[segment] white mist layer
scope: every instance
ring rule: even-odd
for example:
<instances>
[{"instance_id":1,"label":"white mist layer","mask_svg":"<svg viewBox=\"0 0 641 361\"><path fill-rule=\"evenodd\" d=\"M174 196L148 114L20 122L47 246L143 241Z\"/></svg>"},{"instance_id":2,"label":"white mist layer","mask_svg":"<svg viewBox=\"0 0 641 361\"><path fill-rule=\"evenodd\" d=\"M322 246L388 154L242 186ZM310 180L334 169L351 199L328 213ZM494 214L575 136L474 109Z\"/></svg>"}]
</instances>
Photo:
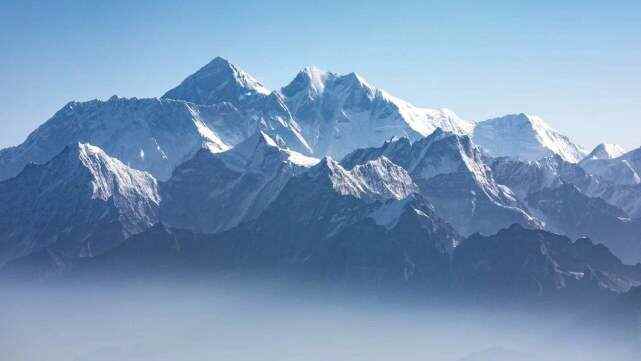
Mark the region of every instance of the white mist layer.
<instances>
[{"instance_id":1,"label":"white mist layer","mask_svg":"<svg viewBox=\"0 0 641 361\"><path fill-rule=\"evenodd\" d=\"M280 290L227 287L185 287L176 283L155 287L138 285L132 289L87 287L80 290L5 290L0 305L0 349L8 360L25 361L45 360L49 361L220 360L422 360L456 361L477 360L479 356L491 355L493 361L536 360L600 360L629 360L624 351L601 340L596 341L586 337L578 342L558 339L559 335L566 334L567 320L553 317L546 320L502 310L490 314L467 309L392 305L367 298L330 297L323 293L297 293L296 297L284 296ZM522 360L513 355L527 355Z\"/></svg>"}]
</instances>

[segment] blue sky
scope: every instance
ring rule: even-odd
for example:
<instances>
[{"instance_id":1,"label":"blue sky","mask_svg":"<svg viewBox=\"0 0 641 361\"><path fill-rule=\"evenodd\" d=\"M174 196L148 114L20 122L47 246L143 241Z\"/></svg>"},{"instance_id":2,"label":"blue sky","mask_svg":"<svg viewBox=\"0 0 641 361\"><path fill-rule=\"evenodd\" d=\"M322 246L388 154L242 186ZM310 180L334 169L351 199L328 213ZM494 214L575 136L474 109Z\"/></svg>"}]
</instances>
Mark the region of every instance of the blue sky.
<instances>
[{"instance_id":1,"label":"blue sky","mask_svg":"<svg viewBox=\"0 0 641 361\"><path fill-rule=\"evenodd\" d=\"M0 79L0 147L18 144L34 129L68 101L107 98L111 95L145 97L159 96L213 58L221 55L248 71L273 90L289 82L302 67L312 65L337 72L356 71L377 86L416 105L450 108L466 119L478 120L507 113L524 112L537 114L587 148L602 141L617 142L629 149L641 145L641 5L635 2L599 1L421 1L174 1L83 1L3 1L0 5Z\"/></svg>"}]
</instances>

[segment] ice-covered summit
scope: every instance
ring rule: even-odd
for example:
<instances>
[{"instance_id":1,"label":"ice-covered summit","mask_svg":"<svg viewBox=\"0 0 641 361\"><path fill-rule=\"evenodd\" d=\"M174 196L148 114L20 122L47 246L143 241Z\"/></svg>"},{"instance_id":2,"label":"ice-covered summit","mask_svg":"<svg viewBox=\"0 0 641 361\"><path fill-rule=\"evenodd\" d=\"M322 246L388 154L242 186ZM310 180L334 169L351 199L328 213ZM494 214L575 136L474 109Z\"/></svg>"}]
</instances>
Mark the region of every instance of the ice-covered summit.
<instances>
[{"instance_id":1,"label":"ice-covered summit","mask_svg":"<svg viewBox=\"0 0 641 361\"><path fill-rule=\"evenodd\" d=\"M611 158L601 157L602 158L588 156L584 160L580 162L580 166L589 173L616 184L623 185L634 185L641 184L641 148L625 153L615 158Z\"/></svg>"},{"instance_id":2,"label":"ice-covered summit","mask_svg":"<svg viewBox=\"0 0 641 361\"><path fill-rule=\"evenodd\" d=\"M14 177L30 162L42 164L50 160L66 146L77 142L94 144L131 167L149 172L162 182L168 179L177 165L187 160L204 146L215 152L222 152L239 144L259 130L288 149L317 158L329 155L337 159L358 148L376 146L391 138L404 136L416 140L431 133L437 126L457 132L470 131L471 123L462 120L450 111L417 108L374 87L357 74L339 75L311 67L305 69L287 86L278 91L270 92L253 77L238 67L221 58L216 58L159 99L120 98L115 96L106 101L70 102L30 135L26 141L18 146L0 150L0 180Z\"/></svg>"},{"instance_id":3,"label":"ice-covered summit","mask_svg":"<svg viewBox=\"0 0 641 361\"><path fill-rule=\"evenodd\" d=\"M473 136L474 142L480 146L492 156L497 157L505 156L526 161L534 161L556 153L568 162L577 163L584 157L586 153L583 148L575 144L566 136L561 134L553 129L540 117L521 113L519 114L512 114L479 122L475 127Z\"/></svg>"},{"instance_id":4,"label":"ice-covered summit","mask_svg":"<svg viewBox=\"0 0 641 361\"><path fill-rule=\"evenodd\" d=\"M281 89L281 93L286 97L288 107L300 126L304 137L312 147L315 155L329 155L337 159L358 148L377 146L394 137L405 136L415 140L430 134L438 127L460 134L469 133L472 128L472 123L461 119L449 110L420 108L397 98L367 82L363 77L353 72L345 75L324 71L314 67L308 67L299 72L291 83Z\"/></svg>"},{"instance_id":5,"label":"ice-covered summit","mask_svg":"<svg viewBox=\"0 0 641 361\"><path fill-rule=\"evenodd\" d=\"M70 102L37 129L29 135L26 141L18 146L0 151L0 180L9 178L18 174L26 164L32 162L41 164L45 163L61 152L66 146L81 143L89 143L99 147L129 166L133 168L150 172L158 179L167 179L176 165L185 160L201 147L205 146L214 151L222 151L228 149L239 141L245 131L239 123L241 115L232 107L221 106L201 107L194 104L166 99L156 99L120 98L115 96L106 101L94 100L83 102Z\"/></svg>"},{"instance_id":6,"label":"ice-covered summit","mask_svg":"<svg viewBox=\"0 0 641 361\"><path fill-rule=\"evenodd\" d=\"M583 160L592 159L611 159L616 158L625 154L624 148L616 144L606 143L602 143L595 147L593 151L588 154Z\"/></svg>"},{"instance_id":7,"label":"ice-covered summit","mask_svg":"<svg viewBox=\"0 0 641 361\"><path fill-rule=\"evenodd\" d=\"M251 99L257 95L266 95L270 93L259 81L243 70L226 60L220 57L216 57L209 63L196 72L185 79L181 84L165 93L162 98L182 100L199 104L209 105L219 103L224 101L237 105Z\"/></svg>"},{"instance_id":8,"label":"ice-covered summit","mask_svg":"<svg viewBox=\"0 0 641 361\"><path fill-rule=\"evenodd\" d=\"M148 171L160 180L167 180L176 166L192 157L203 146L214 152L222 152L238 144L260 129L275 140L284 141L289 148L309 154L311 152L279 94L273 93L255 101L252 107L238 107L226 102L210 105L201 105L177 100L153 98L147 99L113 97L106 101L98 100L83 102L70 102L31 134L26 141L18 146L0 150L0 180L16 176L28 162L43 164L63 150L65 146L80 142L94 144L132 168Z\"/></svg>"}]
</instances>

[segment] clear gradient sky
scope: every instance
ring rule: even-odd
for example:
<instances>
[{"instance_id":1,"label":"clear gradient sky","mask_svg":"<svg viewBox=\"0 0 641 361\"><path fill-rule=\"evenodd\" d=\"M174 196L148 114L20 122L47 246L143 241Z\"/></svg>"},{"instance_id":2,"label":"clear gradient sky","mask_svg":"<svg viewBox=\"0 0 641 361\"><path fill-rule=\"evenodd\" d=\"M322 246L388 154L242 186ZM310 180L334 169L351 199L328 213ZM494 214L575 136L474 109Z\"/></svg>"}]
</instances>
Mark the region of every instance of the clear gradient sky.
<instances>
[{"instance_id":1,"label":"clear gradient sky","mask_svg":"<svg viewBox=\"0 0 641 361\"><path fill-rule=\"evenodd\" d=\"M450 108L466 119L479 120L506 113L525 112L539 115L586 148L603 141L619 143L628 149L641 146L641 4L637 1L443 1L251 1L125 1L54 1L4 0L0 2L0 128L0 147L19 144L34 129L70 100L106 99L112 95L144 97L159 96L216 56L223 56L252 74L273 90L292 80L298 70L309 64L337 72L356 71L376 86L420 106Z\"/></svg>"}]
</instances>

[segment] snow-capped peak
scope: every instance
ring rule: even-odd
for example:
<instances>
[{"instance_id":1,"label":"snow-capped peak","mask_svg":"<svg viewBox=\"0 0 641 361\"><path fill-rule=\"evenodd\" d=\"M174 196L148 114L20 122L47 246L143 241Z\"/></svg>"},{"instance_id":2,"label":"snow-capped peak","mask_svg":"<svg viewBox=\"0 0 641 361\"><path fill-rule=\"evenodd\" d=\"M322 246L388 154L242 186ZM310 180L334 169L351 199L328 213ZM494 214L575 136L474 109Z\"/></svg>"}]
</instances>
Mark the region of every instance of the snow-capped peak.
<instances>
[{"instance_id":1,"label":"snow-capped peak","mask_svg":"<svg viewBox=\"0 0 641 361\"><path fill-rule=\"evenodd\" d=\"M119 160L108 156L101 148L88 144L79 143L73 149L73 155L79 159L83 166L87 168L91 174L92 178L93 192L93 197L106 201L115 196L117 198L127 198L130 196L141 197L150 200L156 204L160 203L160 197L158 193L157 181L148 173L129 168Z\"/></svg>"},{"instance_id":2,"label":"snow-capped peak","mask_svg":"<svg viewBox=\"0 0 641 361\"><path fill-rule=\"evenodd\" d=\"M289 97L302 93L312 97L323 94L328 87L332 88L330 91L334 93L346 92L355 89L360 89L374 96L375 92L382 92L371 85L361 76L354 72L343 75L323 70L317 67L312 65L301 70L290 84L282 88L282 93Z\"/></svg>"},{"instance_id":3,"label":"snow-capped peak","mask_svg":"<svg viewBox=\"0 0 641 361\"><path fill-rule=\"evenodd\" d=\"M337 78L336 74L322 70L314 66L308 66L298 72L298 73L292 81L281 89L281 93L287 98L291 106L293 104L298 105L317 98L320 95L324 93L327 83L332 79Z\"/></svg>"},{"instance_id":4,"label":"snow-capped peak","mask_svg":"<svg viewBox=\"0 0 641 361\"><path fill-rule=\"evenodd\" d=\"M220 57L217 57L195 73L186 78L181 84L165 93L164 98L182 100L199 104L213 104L225 101L234 104L239 104L258 95L267 95L271 92L266 88L257 80L246 72L228 61Z\"/></svg>"},{"instance_id":5,"label":"snow-capped peak","mask_svg":"<svg viewBox=\"0 0 641 361\"><path fill-rule=\"evenodd\" d=\"M101 149L90 144L77 143L67 146L51 160L43 164L32 163L14 178L0 182L0 217L4 225L0 228L0 238L3 242L3 249L0 253L0 265L5 262L45 248L55 250L66 256L77 257L91 257L110 249L129 236L143 231L157 222L157 214L160 198L157 181L150 174L132 169L108 155Z\"/></svg>"},{"instance_id":6,"label":"snow-capped peak","mask_svg":"<svg viewBox=\"0 0 641 361\"><path fill-rule=\"evenodd\" d=\"M491 199L506 198L504 192L494 182L487 166L482 162L480 149L471 141L469 136L456 134L444 131L439 128L429 136L413 144L414 154L407 168L411 174L424 179L429 179L441 174L449 174L461 172L471 175L481 188Z\"/></svg>"},{"instance_id":7,"label":"snow-capped peak","mask_svg":"<svg viewBox=\"0 0 641 361\"><path fill-rule=\"evenodd\" d=\"M602 154L604 152L613 151L605 149L600 153L597 148L588 156L580 162L580 166L589 173L616 184L623 185L634 185L641 184L641 148L625 153L617 157L609 158ZM613 153L616 154L616 148ZM595 156L591 154L596 152Z\"/></svg>"},{"instance_id":8,"label":"snow-capped peak","mask_svg":"<svg viewBox=\"0 0 641 361\"><path fill-rule=\"evenodd\" d=\"M314 65L307 67L300 72L300 76L305 79L309 87L313 90L318 94L322 93L324 90L326 81L328 77L334 75L318 68Z\"/></svg>"},{"instance_id":9,"label":"snow-capped peak","mask_svg":"<svg viewBox=\"0 0 641 361\"><path fill-rule=\"evenodd\" d=\"M240 169L245 169L254 165L260 168L266 156L270 153L278 153L282 161L286 160L296 165L303 167L310 167L318 163L318 159L305 156L299 153L286 148L286 145L281 141L277 141L259 129L251 136L230 150L221 154L222 158L229 167Z\"/></svg>"},{"instance_id":10,"label":"snow-capped peak","mask_svg":"<svg viewBox=\"0 0 641 361\"><path fill-rule=\"evenodd\" d=\"M299 72L293 81L280 90L287 100L287 106L301 128L303 136L314 150L314 154L327 155L339 158L358 148L377 146L393 137L405 136L413 140L429 135L438 127L461 134L469 134L473 127L472 123L460 119L451 111L444 109L429 109L416 107L372 85L360 75L354 72L343 75L321 70L315 67L308 67Z\"/></svg>"},{"instance_id":11,"label":"snow-capped peak","mask_svg":"<svg viewBox=\"0 0 641 361\"><path fill-rule=\"evenodd\" d=\"M363 183L370 192L381 195L386 198L403 199L414 193L418 192L418 188L414 183L406 170L390 161L390 160L383 156L378 158L356 166L350 171L352 175L362 180Z\"/></svg>"},{"instance_id":12,"label":"snow-capped peak","mask_svg":"<svg viewBox=\"0 0 641 361\"><path fill-rule=\"evenodd\" d=\"M586 153L583 148L575 144L567 137L554 130L541 118L537 116L521 113L519 114L512 114L479 122L474 129L474 142L479 145L492 156L498 157L505 156L527 161L540 159L551 154L558 154L566 161L576 163L582 159Z\"/></svg>"},{"instance_id":13,"label":"snow-capped peak","mask_svg":"<svg viewBox=\"0 0 641 361\"><path fill-rule=\"evenodd\" d=\"M617 158L625 154L624 148L616 144L606 143L602 143L597 146L594 149L591 153L587 155L584 159L610 159Z\"/></svg>"}]
</instances>

